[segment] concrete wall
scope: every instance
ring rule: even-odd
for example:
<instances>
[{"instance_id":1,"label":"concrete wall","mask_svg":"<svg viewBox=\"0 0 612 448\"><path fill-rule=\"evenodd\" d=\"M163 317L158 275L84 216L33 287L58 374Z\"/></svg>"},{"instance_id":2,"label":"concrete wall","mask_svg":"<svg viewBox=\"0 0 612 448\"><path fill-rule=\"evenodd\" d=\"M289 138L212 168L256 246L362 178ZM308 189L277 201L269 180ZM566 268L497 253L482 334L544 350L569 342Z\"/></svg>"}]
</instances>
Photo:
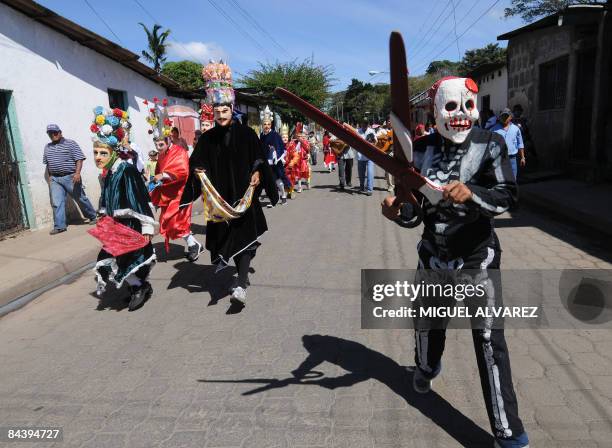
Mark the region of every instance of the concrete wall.
<instances>
[{"instance_id":1,"label":"concrete wall","mask_svg":"<svg viewBox=\"0 0 612 448\"><path fill-rule=\"evenodd\" d=\"M484 74L480 79L478 83L479 91L477 97L477 103L479 110L482 110L483 103L481 98L489 94L490 98L490 109L496 114L508 106L508 76L506 66L488 73Z\"/></svg>"},{"instance_id":2,"label":"concrete wall","mask_svg":"<svg viewBox=\"0 0 612 448\"><path fill-rule=\"evenodd\" d=\"M564 168L568 159L572 136L572 116L571 112L574 65L575 59L571 51L572 31L570 27L552 27L520 35L510 40L508 46L508 101L510 109L519 103L523 108L525 117L528 121L530 130L538 156L541 169L553 169ZM559 109L540 111L538 103L539 92L538 90L540 65L563 56L569 56L568 75L566 102L564 109Z\"/></svg>"},{"instance_id":3,"label":"concrete wall","mask_svg":"<svg viewBox=\"0 0 612 448\"><path fill-rule=\"evenodd\" d=\"M98 172L91 158L92 147L89 129L93 115L92 109L99 105L109 107L107 88L126 91L128 100L133 139L144 151L153 145L147 132L148 126L145 120L148 111L141 101L155 97L167 97L165 88L108 58L81 45L3 4L0 5L0 90L12 91L26 164L26 187L30 192L35 220L33 227L48 227L52 222L52 213L49 201L48 184L44 178L43 149L48 140L45 130L47 123L56 123L62 128L64 136L78 142L88 158L84 163L83 177L88 195L95 206L99 196ZM184 104L193 107L193 103L188 100L169 98L170 104Z\"/></svg>"}]
</instances>

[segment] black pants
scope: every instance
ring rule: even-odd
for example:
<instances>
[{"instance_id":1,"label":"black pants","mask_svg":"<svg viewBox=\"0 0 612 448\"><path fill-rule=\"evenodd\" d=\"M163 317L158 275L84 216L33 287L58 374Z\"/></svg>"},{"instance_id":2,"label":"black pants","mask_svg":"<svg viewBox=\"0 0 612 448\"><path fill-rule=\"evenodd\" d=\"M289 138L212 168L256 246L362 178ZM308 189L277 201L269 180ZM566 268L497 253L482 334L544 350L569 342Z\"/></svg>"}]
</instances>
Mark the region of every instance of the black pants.
<instances>
[{"instance_id":1,"label":"black pants","mask_svg":"<svg viewBox=\"0 0 612 448\"><path fill-rule=\"evenodd\" d=\"M353 159L346 159L338 158L338 166L339 182L341 187L351 186L352 173Z\"/></svg>"},{"instance_id":2,"label":"black pants","mask_svg":"<svg viewBox=\"0 0 612 448\"><path fill-rule=\"evenodd\" d=\"M509 355L503 329L473 329L472 335L482 389L489 420L493 434L501 438L518 437L525 431L518 414L518 406L512 380ZM445 329L415 330L415 363L423 375L433 379L441 370L441 360L445 345ZM501 253L498 249L488 247L478 252L465 257L452 260L441 260L434 255L422 244L419 249L419 269L431 269L437 266L445 266L451 269L476 270L499 269Z\"/></svg>"}]
</instances>

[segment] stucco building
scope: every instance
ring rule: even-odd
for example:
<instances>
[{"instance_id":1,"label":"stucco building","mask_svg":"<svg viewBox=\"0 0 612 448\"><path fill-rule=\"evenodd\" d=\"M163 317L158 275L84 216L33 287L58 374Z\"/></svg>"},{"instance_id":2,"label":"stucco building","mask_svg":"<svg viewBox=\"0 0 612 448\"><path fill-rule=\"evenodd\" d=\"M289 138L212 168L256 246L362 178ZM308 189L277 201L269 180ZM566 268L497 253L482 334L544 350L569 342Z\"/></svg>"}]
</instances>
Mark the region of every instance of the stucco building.
<instances>
[{"instance_id":1,"label":"stucco building","mask_svg":"<svg viewBox=\"0 0 612 448\"><path fill-rule=\"evenodd\" d=\"M591 181L612 180L612 73L610 66L612 47L612 32L609 5L576 5L523 27L500 36L497 40L508 40L508 101L511 108L517 105L522 107L530 129L540 170L561 170L574 177Z\"/></svg>"},{"instance_id":2,"label":"stucco building","mask_svg":"<svg viewBox=\"0 0 612 448\"><path fill-rule=\"evenodd\" d=\"M195 101L180 96L177 84L138 61L139 56L29 0L0 0L0 143L0 236L26 228L48 227L52 221L48 183L44 176L43 149L47 142L46 127L47 123L58 123L65 137L75 140L82 148L88 159L84 163L82 175L87 194L95 205L98 201L100 186L98 179L99 173L92 160L92 148L89 128L95 106L118 107L129 111L132 124L132 138L144 151L153 147L145 118L148 112L143 100L155 97L168 99L170 105L182 105L194 109Z\"/></svg>"},{"instance_id":3,"label":"stucco building","mask_svg":"<svg viewBox=\"0 0 612 448\"><path fill-rule=\"evenodd\" d=\"M505 63L490 63L481 65L468 74L477 84L479 88L477 96L477 103L479 111L490 110L497 115L505 108L508 107L508 90L507 69Z\"/></svg>"}]
</instances>

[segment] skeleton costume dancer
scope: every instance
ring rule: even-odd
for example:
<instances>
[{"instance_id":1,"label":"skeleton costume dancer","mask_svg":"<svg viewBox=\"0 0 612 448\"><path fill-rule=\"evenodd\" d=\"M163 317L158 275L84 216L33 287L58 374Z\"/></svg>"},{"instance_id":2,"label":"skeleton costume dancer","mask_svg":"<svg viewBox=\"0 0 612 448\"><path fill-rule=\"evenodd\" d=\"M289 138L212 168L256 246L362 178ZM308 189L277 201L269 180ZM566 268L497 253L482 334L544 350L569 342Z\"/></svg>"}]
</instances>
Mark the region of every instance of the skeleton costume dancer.
<instances>
[{"instance_id":1,"label":"skeleton costume dancer","mask_svg":"<svg viewBox=\"0 0 612 448\"><path fill-rule=\"evenodd\" d=\"M118 142L124 138L129 126L127 113L118 109L106 111L100 106L94 110L95 115L94 122L90 128L93 134L94 159L98 168L106 170L100 201L100 214L110 217L119 223L145 235L150 240L144 247L115 257L103 249L99 253L95 269L97 276L97 295L102 297L110 280L119 289L125 281L130 289L129 311L133 311L139 308L150 298L153 290L148 280L151 269L155 263L156 257L150 239L154 233L155 222L149 196L141 174L134 165L128 162L128 152L123 150Z\"/></svg>"},{"instance_id":2,"label":"skeleton costume dancer","mask_svg":"<svg viewBox=\"0 0 612 448\"><path fill-rule=\"evenodd\" d=\"M249 127L240 123L232 117L234 104L234 91L232 87L231 70L225 63L209 63L202 72L207 83L207 102L213 106L216 125L201 136L190 158L190 167L193 172L205 172L215 189L228 204L235 204L241 199L250 185L257 187L250 206L241 217L224 222L208 221L206 231L206 248L210 251L212 263L217 265L217 270L224 269L233 258L237 268L238 278L232 289L231 302L243 306L246 302L246 290L249 283L248 274L250 264L260 244L259 238L267 229L267 223L258 199L263 185L272 204L276 204L278 200L276 185L260 141L254 131ZM182 202L195 199L201 192L201 185L192 198L186 198L189 194L194 193L194 189L188 188Z\"/></svg>"},{"instance_id":3,"label":"skeleton costume dancer","mask_svg":"<svg viewBox=\"0 0 612 448\"><path fill-rule=\"evenodd\" d=\"M273 118L270 110L266 105L262 118L262 126L263 130L260 137L264 150L267 154L267 160L275 176L277 188L281 199L281 204L285 205L287 202L287 190L291 189L291 183L285 173L285 167L286 149L281 137L273 128ZM272 207L271 202L267 207Z\"/></svg>"},{"instance_id":4,"label":"skeleton costume dancer","mask_svg":"<svg viewBox=\"0 0 612 448\"><path fill-rule=\"evenodd\" d=\"M473 127L478 117L476 102L477 85L471 79L448 77L440 80L430 90L438 133L425 136L414 142L414 160L416 168L434 183L444 187L444 201L434 206L423 196L424 232L418 247L418 269L426 276L425 270L478 270L486 273L488 269L499 269L501 254L500 244L494 230L493 217L508 210L517 201L517 189L503 137L489 131ZM512 382L509 355L503 329L473 329L473 340L483 393L496 447L528 447L528 438L518 414L518 406ZM432 380L441 372L441 359L445 344L445 329L415 330L416 347L415 352L416 369L413 382L414 389L422 394L430 391ZM408 204L393 206L394 197L387 197L383 203L383 214L400 224L413 218L413 208ZM394 129L396 133L406 129Z\"/></svg>"}]
</instances>

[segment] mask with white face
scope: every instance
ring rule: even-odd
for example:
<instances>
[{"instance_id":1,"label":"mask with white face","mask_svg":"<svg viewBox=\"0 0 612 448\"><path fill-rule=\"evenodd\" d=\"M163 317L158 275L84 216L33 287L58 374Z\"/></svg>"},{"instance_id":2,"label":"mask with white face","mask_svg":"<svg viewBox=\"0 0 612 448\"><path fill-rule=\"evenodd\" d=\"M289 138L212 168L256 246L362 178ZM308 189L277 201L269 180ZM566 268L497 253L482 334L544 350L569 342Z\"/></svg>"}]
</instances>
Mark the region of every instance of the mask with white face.
<instances>
[{"instance_id":1,"label":"mask with white face","mask_svg":"<svg viewBox=\"0 0 612 448\"><path fill-rule=\"evenodd\" d=\"M479 113L477 107L477 98L478 88L475 82L469 78L452 78L441 80L432 87L434 94L434 116L438 132L444 137L456 144L460 144L464 141L479 117Z\"/></svg>"}]
</instances>

